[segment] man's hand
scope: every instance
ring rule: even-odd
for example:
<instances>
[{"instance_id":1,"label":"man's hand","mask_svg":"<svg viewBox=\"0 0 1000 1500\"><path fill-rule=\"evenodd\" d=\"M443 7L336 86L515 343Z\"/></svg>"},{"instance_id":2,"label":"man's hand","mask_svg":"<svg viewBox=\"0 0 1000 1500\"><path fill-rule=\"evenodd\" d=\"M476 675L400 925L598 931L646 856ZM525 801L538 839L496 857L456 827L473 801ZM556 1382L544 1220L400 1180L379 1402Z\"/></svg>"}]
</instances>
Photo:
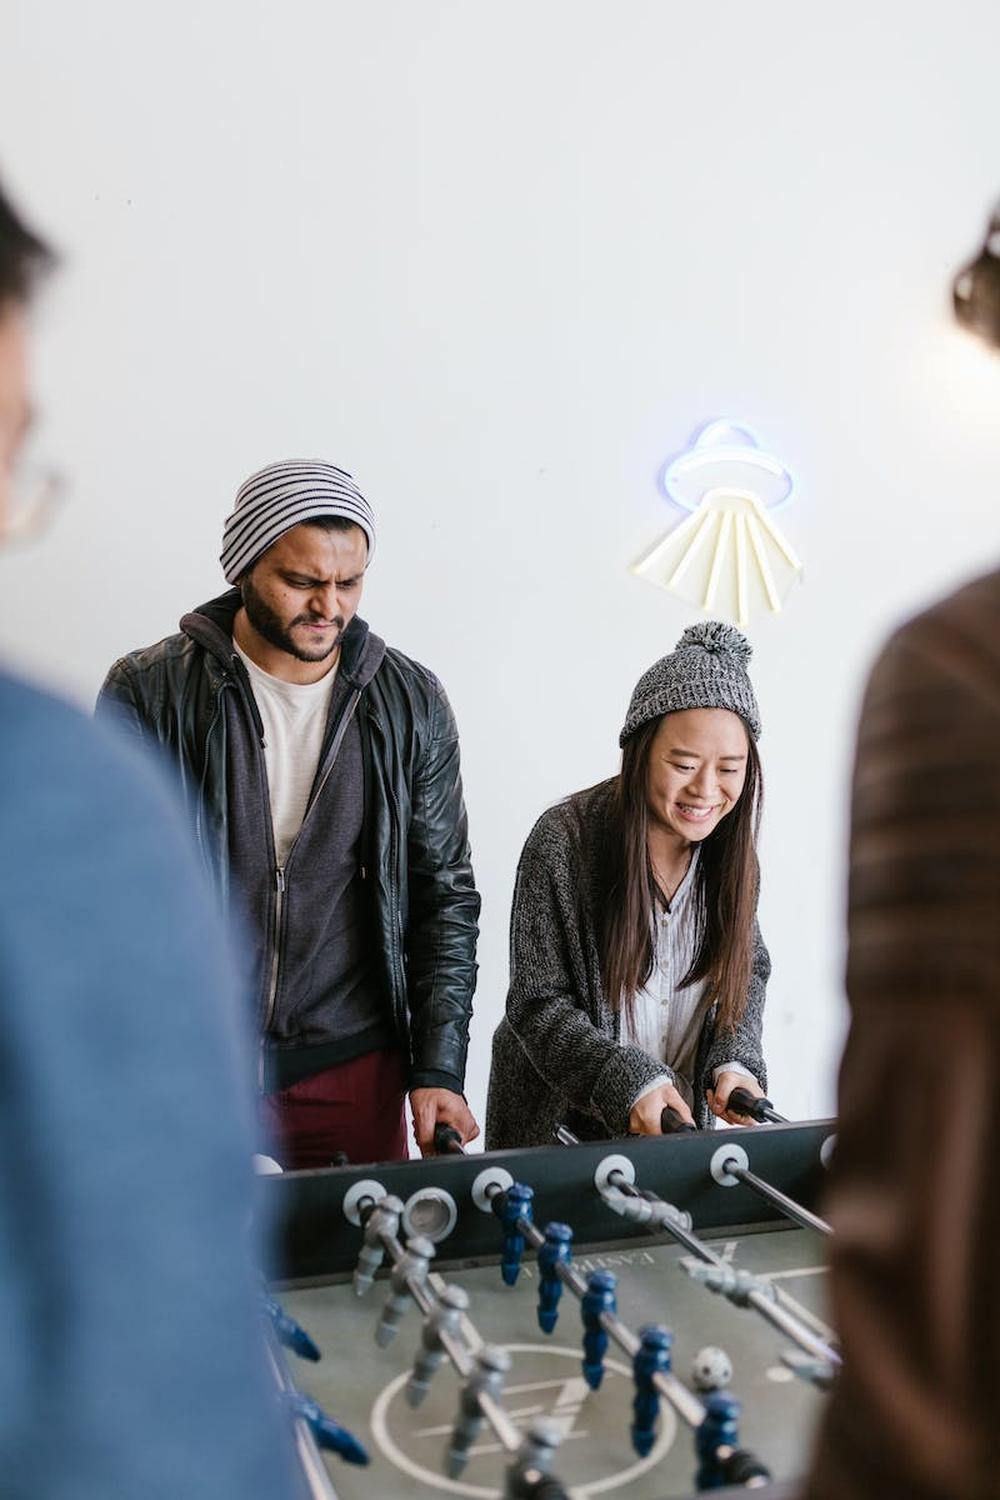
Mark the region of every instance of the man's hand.
<instances>
[{"instance_id":1,"label":"man's hand","mask_svg":"<svg viewBox=\"0 0 1000 1500\"><path fill-rule=\"evenodd\" d=\"M415 1088L409 1095L416 1141L423 1157L435 1155L433 1144L435 1126L440 1123L454 1127L461 1137L463 1146L480 1135L479 1127L462 1095L443 1088Z\"/></svg>"},{"instance_id":2,"label":"man's hand","mask_svg":"<svg viewBox=\"0 0 1000 1500\"><path fill-rule=\"evenodd\" d=\"M754 1097L763 1097L763 1091L756 1080L742 1073L732 1072L724 1072L718 1076L714 1089L706 1090L706 1097L710 1110L720 1119L735 1125L745 1125L754 1123L750 1116L727 1109L728 1096L734 1088L741 1087Z\"/></svg>"},{"instance_id":3,"label":"man's hand","mask_svg":"<svg viewBox=\"0 0 1000 1500\"><path fill-rule=\"evenodd\" d=\"M663 1109L668 1106L674 1109L686 1123L694 1124L693 1116L683 1097L673 1085L664 1084L641 1097L630 1111L628 1125L629 1131L634 1134L661 1135L661 1117Z\"/></svg>"}]
</instances>

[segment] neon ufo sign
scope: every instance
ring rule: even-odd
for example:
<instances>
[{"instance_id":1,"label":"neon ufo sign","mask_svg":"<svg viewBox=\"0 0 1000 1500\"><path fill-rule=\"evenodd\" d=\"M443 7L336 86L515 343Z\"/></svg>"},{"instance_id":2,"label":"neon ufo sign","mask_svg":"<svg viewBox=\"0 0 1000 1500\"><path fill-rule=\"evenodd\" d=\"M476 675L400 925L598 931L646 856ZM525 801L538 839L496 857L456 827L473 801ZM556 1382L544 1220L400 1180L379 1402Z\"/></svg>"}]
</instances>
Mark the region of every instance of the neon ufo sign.
<instances>
[{"instance_id":1,"label":"neon ufo sign","mask_svg":"<svg viewBox=\"0 0 1000 1500\"><path fill-rule=\"evenodd\" d=\"M689 515L658 541L632 566L632 572L711 612L746 626L754 607L779 612L790 587L801 575L803 566L773 518L773 512L795 499L797 483L789 468L763 449L752 429L729 420L716 420L699 429L690 447L667 462L660 479L666 496Z\"/></svg>"}]
</instances>

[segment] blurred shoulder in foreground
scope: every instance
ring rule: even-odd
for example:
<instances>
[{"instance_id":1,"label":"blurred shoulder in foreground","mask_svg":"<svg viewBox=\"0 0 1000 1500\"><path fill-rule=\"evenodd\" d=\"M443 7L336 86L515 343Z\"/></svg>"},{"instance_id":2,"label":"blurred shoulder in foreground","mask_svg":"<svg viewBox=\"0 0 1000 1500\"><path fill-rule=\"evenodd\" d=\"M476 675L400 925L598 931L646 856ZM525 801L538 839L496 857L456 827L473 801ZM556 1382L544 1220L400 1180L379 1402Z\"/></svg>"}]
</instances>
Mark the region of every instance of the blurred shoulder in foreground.
<instances>
[{"instance_id":1,"label":"blurred shoulder in foreground","mask_svg":"<svg viewBox=\"0 0 1000 1500\"><path fill-rule=\"evenodd\" d=\"M833 1294L846 1363L821 1436L809 1500L842 1500L873 1495L921 1500L995 1495L1000 1457L1000 1284L994 1266L1000 1224L1000 857L1000 572L963 588L905 625L890 641L872 672L860 720L852 813L848 980L851 1027L840 1076L840 1121L829 1211L834 1224Z\"/></svg>"},{"instance_id":2,"label":"blurred shoulder in foreground","mask_svg":"<svg viewBox=\"0 0 1000 1500\"><path fill-rule=\"evenodd\" d=\"M0 673L0 1245L0 1437L6 1497L97 1496L280 1497L292 1494L288 1438L265 1367L249 1232L251 1197L249 1102L243 1095L233 967L213 897L190 849L189 836L157 771L113 733L56 699Z\"/></svg>"}]
</instances>

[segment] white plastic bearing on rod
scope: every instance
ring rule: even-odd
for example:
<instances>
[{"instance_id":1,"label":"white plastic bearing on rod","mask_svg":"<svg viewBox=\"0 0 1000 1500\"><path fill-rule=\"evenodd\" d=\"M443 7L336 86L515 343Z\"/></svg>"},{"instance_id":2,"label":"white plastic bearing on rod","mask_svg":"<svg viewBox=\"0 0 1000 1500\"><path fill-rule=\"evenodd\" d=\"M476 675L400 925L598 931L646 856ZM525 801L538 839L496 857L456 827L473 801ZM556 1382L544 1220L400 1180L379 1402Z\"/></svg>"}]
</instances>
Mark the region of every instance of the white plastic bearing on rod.
<instances>
[{"instance_id":1,"label":"white plastic bearing on rod","mask_svg":"<svg viewBox=\"0 0 1000 1500\"><path fill-rule=\"evenodd\" d=\"M739 1180L730 1170L734 1167L746 1171L749 1167L749 1159L747 1153L741 1146L734 1144L726 1144L718 1148L711 1158L710 1171L715 1182L725 1187L738 1186Z\"/></svg>"},{"instance_id":2,"label":"white plastic bearing on rod","mask_svg":"<svg viewBox=\"0 0 1000 1500\"><path fill-rule=\"evenodd\" d=\"M499 1191L505 1191L513 1185L514 1180L510 1172L499 1166L491 1166L479 1173L472 1186L472 1201L481 1212L491 1213L491 1195L487 1196L487 1189L495 1185Z\"/></svg>"},{"instance_id":3,"label":"white plastic bearing on rod","mask_svg":"<svg viewBox=\"0 0 1000 1500\"><path fill-rule=\"evenodd\" d=\"M603 1193L606 1189L614 1185L609 1183L610 1176L614 1173L618 1173L629 1185L634 1184L636 1176L635 1167L631 1160L623 1155L614 1154L603 1158L599 1163L594 1173L594 1183L599 1192Z\"/></svg>"},{"instance_id":4,"label":"white plastic bearing on rod","mask_svg":"<svg viewBox=\"0 0 1000 1500\"><path fill-rule=\"evenodd\" d=\"M342 1207L345 1216L350 1223L357 1227L361 1226L360 1205L365 1198L377 1203L387 1196L387 1190L380 1182L373 1180L362 1180L353 1184L345 1195Z\"/></svg>"}]
</instances>

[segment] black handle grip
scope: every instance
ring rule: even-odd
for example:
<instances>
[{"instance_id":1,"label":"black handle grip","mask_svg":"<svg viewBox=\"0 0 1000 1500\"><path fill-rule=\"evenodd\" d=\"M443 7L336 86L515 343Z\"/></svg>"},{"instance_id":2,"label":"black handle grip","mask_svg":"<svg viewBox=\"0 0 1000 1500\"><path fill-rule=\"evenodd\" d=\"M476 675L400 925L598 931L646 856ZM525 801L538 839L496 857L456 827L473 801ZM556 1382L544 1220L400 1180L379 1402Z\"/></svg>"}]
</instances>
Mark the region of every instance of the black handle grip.
<instances>
[{"instance_id":1,"label":"black handle grip","mask_svg":"<svg viewBox=\"0 0 1000 1500\"><path fill-rule=\"evenodd\" d=\"M663 1108L661 1115L661 1131L664 1135L678 1133L695 1133L697 1127L683 1119L677 1110L668 1105Z\"/></svg>"},{"instance_id":2,"label":"black handle grip","mask_svg":"<svg viewBox=\"0 0 1000 1500\"><path fill-rule=\"evenodd\" d=\"M773 1106L770 1100L765 1097L756 1097L743 1087L735 1087L730 1092L727 1099L726 1108L740 1114L746 1115L759 1123L766 1123L769 1119L769 1111L773 1113Z\"/></svg>"},{"instance_id":3,"label":"black handle grip","mask_svg":"<svg viewBox=\"0 0 1000 1500\"><path fill-rule=\"evenodd\" d=\"M435 1127L433 1139L433 1146L435 1154L465 1154L460 1133L453 1126L440 1121Z\"/></svg>"},{"instance_id":4,"label":"black handle grip","mask_svg":"<svg viewBox=\"0 0 1000 1500\"><path fill-rule=\"evenodd\" d=\"M736 1449L723 1460L721 1466L724 1482L728 1485L750 1487L749 1481L757 1479L770 1480L771 1472L752 1452L742 1449Z\"/></svg>"}]
</instances>

